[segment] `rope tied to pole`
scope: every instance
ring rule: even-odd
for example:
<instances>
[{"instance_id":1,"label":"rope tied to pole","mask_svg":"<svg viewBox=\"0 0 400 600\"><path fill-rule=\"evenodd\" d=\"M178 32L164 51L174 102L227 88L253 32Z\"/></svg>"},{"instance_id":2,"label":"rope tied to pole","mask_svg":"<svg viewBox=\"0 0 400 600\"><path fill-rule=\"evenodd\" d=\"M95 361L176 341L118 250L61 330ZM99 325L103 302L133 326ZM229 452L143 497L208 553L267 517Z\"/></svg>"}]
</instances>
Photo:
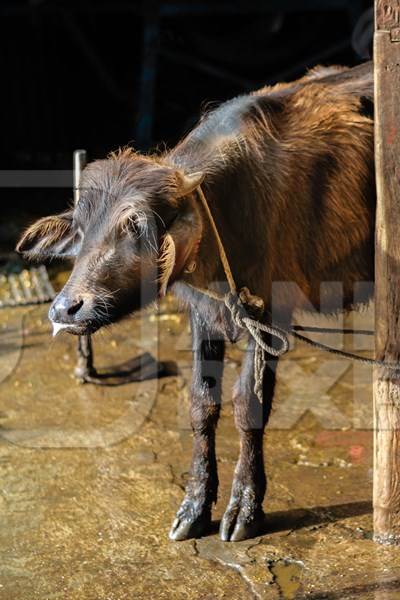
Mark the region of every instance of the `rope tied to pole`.
<instances>
[{"instance_id":1,"label":"rope tied to pole","mask_svg":"<svg viewBox=\"0 0 400 600\"><path fill-rule=\"evenodd\" d=\"M368 358L334 348L301 335L297 331L309 331L321 333L356 333L364 335L373 335L372 331L343 330L327 328L292 326L289 330L270 323L261 322L261 318L265 313L264 301L259 297L252 294L245 286L238 291L226 253L213 216L200 185L197 191L212 228L218 247L221 261L230 291L223 296L211 290L193 287L198 291L213 299L224 303L229 312L234 323L241 329L246 329L255 341L254 368L254 392L261 403L263 398L262 382L266 364L265 354L275 357L280 357L289 350L288 336L290 335L311 346L347 359L373 366L378 366L396 372L400 375L400 365L396 363L391 363L381 360ZM263 333L269 334L273 338L279 339L281 344L278 348L271 343L267 343L263 337Z\"/></svg>"}]
</instances>

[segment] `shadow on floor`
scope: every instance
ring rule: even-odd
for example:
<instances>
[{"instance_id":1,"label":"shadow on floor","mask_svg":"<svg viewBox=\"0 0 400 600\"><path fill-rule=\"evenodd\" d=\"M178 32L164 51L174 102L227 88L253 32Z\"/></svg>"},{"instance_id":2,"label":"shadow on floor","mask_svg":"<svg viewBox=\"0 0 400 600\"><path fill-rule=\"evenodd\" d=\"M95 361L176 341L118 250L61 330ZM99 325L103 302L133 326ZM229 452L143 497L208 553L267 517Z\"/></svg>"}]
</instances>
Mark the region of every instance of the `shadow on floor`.
<instances>
[{"instance_id":1,"label":"shadow on floor","mask_svg":"<svg viewBox=\"0 0 400 600\"><path fill-rule=\"evenodd\" d=\"M319 506L308 508L301 508L284 511L278 511L266 514L263 526L260 531L259 536L275 533L280 531L297 530L306 527L332 522L343 519L372 513L372 503L369 501L361 501L329 506ZM211 526L210 535L217 533L220 525L220 521L213 521Z\"/></svg>"},{"instance_id":2,"label":"shadow on floor","mask_svg":"<svg viewBox=\"0 0 400 600\"><path fill-rule=\"evenodd\" d=\"M368 584L345 588L337 591L321 592L312 593L298 598L298 600L343 600L347 598L351 598L358 595L361 599L365 598L366 593L376 592L375 597L376 599L389 600L389 595L385 594L400 590L400 579L396 579L394 580L377 582ZM395 598L391 593L390 598Z\"/></svg>"},{"instance_id":3,"label":"shadow on floor","mask_svg":"<svg viewBox=\"0 0 400 600\"><path fill-rule=\"evenodd\" d=\"M369 501L361 501L357 502L353 502L328 506L318 506L304 509L302 508L285 511L280 511L273 513L267 513L264 524L265 530L264 534L287 530L295 530L310 526L317 525L329 522L334 522L338 520L367 514L372 512L372 503Z\"/></svg>"},{"instance_id":4,"label":"shadow on floor","mask_svg":"<svg viewBox=\"0 0 400 600\"><path fill-rule=\"evenodd\" d=\"M150 353L146 353L135 357L117 365L98 370L96 368L91 375L85 375L84 382L88 383L110 387L124 385L129 383L174 376L178 375L178 369L177 364L173 361L163 361L165 362L156 361Z\"/></svg>"}]
</instances>

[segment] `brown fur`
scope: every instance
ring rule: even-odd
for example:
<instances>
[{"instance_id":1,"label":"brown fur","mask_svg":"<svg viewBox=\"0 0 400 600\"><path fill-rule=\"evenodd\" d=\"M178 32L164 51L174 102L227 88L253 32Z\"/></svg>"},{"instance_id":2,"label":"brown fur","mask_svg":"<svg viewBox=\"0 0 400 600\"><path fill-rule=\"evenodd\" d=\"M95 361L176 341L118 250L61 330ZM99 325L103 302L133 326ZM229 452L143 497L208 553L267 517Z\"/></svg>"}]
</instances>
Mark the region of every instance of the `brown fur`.
<instances>
[{"instance_id":1,"label":"brown fur","mask_svg":"<svg viewBox=\"0 0 400 600\"><path fill-rule=\"evenodd\" d=\"M353 304L354 286L359 281L373 281L373 250L375 195L373 151L373 120L362 111L362 98L372 99L372 73L370 65L350 71L340 69L316 70L295 84L265 88L254 94L257 104L256 110L251 105L242 116L239 130L234 132L233 139L223 141L223 158L205 155L203 168L211 174L205 181L204 190L213 211L239 286L246 285L280 313L289 316L295 308L313 308L329 312L349 307ZM210 239L200 250L205 270L200 269L189 279L202 288L212 281L224 281L216 251L210 261ZM198 168L199 156L194 157L199 149L202 162L202 150L190 134L167 158L187 168ZM330 286L329 282L343 282L343 298L337 296L337 286ZM288 282L289 286L280 285L272 301L272 282ZM320 297L321 284L324 284L325 298ZM226 218L234 212L235 218Z\"/></svg>"},{"instance_id":2,"label":"brown fur","mask_svg":"<svg viewBox=\"0 0 400 600\"><path fill-rule=\"evenodd\" d=\"M173 540L202 535L210 524L212 503L216 500L218 482L215 449L215 430L219 414L225 336L234 341L239 334L224 306L203 295L191 287L228 289L213 232L192 185L204 178L202 186L217 225L238 287L245 286L262 298L275 319L289 323L295 309L335 312L368 300L372 287L359 284L374 280L374 241L375 195L373 138L373 83L371 63L350 70L340 67L316 68L294 83L268 87L232 100L202 118L198 126L174 149L156 157L139 155L127 149L88 166L83 173L81 199L63 234L67 240L60 253L60 224L44 220L28 230L18 247L30 257L69 253L77 257L71 278L60 295L63 301L61 311L57 298L49 314L53 320L65 319L76 331L91 331L116 320L163 294L167 286L190 308L194 355L191 416L194 435L193 458L186 495L170 533ZM271 409L277 361L270 356L263 380L264 401L261 406L253 392L253 368L254 342L250 342L242 370L233 394L235 420L240 436L240 453L233 482L231 499L221 523L222 540L239 540L263 530L262 503L266 487L263 459L263 431ZM107 297L107 316L99 313L96 302ZM197 268L189 274L187 267L196 263Z\"/></svg>"}]
</instances>

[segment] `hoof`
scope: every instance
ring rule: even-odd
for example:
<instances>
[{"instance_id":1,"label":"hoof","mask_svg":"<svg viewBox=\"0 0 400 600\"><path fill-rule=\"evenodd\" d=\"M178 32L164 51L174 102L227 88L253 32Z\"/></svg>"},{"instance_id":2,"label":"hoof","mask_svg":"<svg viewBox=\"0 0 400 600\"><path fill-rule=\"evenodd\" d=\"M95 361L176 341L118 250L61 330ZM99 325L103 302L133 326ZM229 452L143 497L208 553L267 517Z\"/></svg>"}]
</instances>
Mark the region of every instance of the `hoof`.
<instances>
[{"instance_id":1,"label":"hoof","mask_svg":"<svg viewBox=\"0 0 400 600\"><path fill-rule=\"evenodd\" d=\"M252 489L248 487L240 490L239 494L235 494L231 499L220 524L220 536L223 541L230 541L234 542L252 538L262 533L265 521L265 515L260 505L260 501L256 501L256 495Z\"/></svg>"},{"instance_id":2,"label":"hoof","mask_svg":"<svg viewBox=\"0 0 400 600\"><path fill-rule=\"evenodd\" d=\"M264 524L264 515L263 513L259 516L255 517L250 521L232 517L231 513L230 515L225 514L220 526L220 536L222 541L238 542L247 539L253 538L262 533Z\"/></svg>"},{"instance_id":3,"label":"hoof","mask_svg":"<svg viewBox=\"0 0 400 600\"><path fill-rule=\"evenodd\" d=\"M194 538L198 538L209 532L211 527L211 509L206 509L199 514L194 511L192 503L186 501L179 510L170 530L169 537L171 540L178 541Z\"/></svg>"}]
</instances>

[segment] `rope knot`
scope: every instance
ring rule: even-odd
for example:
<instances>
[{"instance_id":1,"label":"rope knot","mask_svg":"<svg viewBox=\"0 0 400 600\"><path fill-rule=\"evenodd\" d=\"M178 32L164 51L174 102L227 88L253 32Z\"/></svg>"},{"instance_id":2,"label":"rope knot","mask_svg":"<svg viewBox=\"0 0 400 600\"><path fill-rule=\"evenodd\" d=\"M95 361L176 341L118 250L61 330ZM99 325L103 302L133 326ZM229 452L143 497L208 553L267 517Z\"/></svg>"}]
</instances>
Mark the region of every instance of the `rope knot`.
<instances>
[{"instance_id":1,"label":"rope knot","mask_svg":"<svg viewBox=\"0 0 400 600\"><path fill-rule=\"evenodd\" d=\"M238 294L232 291L227 293L224 299L226 307L230 311L231 317L235 324L240 328L246 328L255 341L254 368L254 392L261 403L263 399L263 376L266 364L265 353L276 358L287 352L289 348L289 344L286 332L277 327L261 322L261 318L264 311L264 303L262 299L256 296L251 294L247 288L242 288ZM271 342L267 344L263 337L263 332L280 340L280 347L276 348Z\"/></svg>"},{"instance_id":2,"label":"rope knot","mask_svg":"<svg viewBox=\"0 0 400 600\"><path fill-rule=\"evenodd\" d=\"M260 319L264 310L264 303L262 299L257 296L251 294L247 288L242 288L238 294L234 292L228 292L225 297L224 301L227 308L230 312L232 319L239 328L247 329L259 348L272 356L278 357L287 352L289 348L289 344L286 332L278 327L263 323ZM278 338L281 342L279 349L265 342L262 336L263 332L269 334L273 337Z\"/></svg>"},{"instance_id":3,"label":"rope knot","mask_svg":"<svg viewBox=\"0 0 400 600\"><path fill-rule=\"evenodd\" d=\"M235 292L228 292L225 297L225 304L231 315L233 322L240 328L245 328L245 325L243 321L246 315L246 311L238 296Z\"/></svg>"},{"instance_id":4,"label":"rope knot","mask_svg":"<svg viewBox=\"0 0 400 600\"><path fill-rule=\"evenodd\" d=\"M225 304L231 314L233 320L236 325L241 328L247 328L245 321L246 318L250 318L254 320L260 319L264 311L264 301L259 297L250 293L249 289L246 287L242 287L237 294L237 292L228 292L225 297Z\"/></svg>"}]
</instances>

